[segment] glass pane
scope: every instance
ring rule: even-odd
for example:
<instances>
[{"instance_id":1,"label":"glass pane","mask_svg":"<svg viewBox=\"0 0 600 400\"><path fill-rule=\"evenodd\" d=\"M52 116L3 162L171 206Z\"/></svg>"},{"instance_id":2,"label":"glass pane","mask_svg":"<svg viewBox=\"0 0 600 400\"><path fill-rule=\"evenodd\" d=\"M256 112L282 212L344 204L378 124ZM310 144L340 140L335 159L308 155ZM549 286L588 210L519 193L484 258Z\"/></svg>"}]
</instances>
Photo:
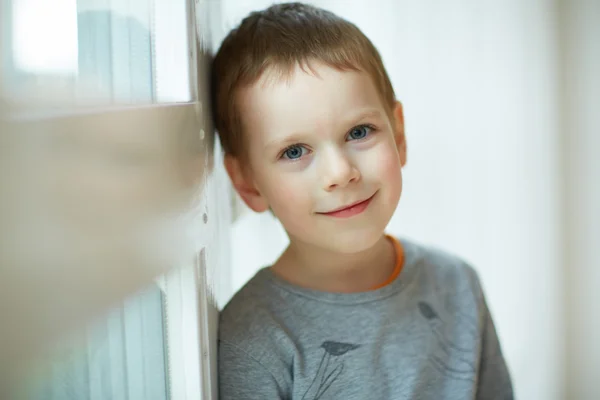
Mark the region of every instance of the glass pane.
<instances>
[{"instance_id":1,"label":"glass pane","mask_svg":"<svg viewBox=\"0 0 600 400\"><path fill-rule=\"evenodd\" d=\"M59 345L24 386L23 397L28 400L96 400L111 399L136 400L140 399L157 400L165 400L169 399L164 309L164 293L155 286L124 302L122 306L112 311L107 317L96 323L85 331Z\"/></svg>"},{"instance_id":2,"label":"glass pane","mask_svg":"<svg viewBox=\"0 0 600 400\"><path fill-rule=\"evenodd\" d=\"M5 96L20 104L31 107L33 101L37 107L83 106L144 104L191 101L189 27L186 0L5 0L0 21L3 28L3 83Z\"/></svg>"}]
</instances>

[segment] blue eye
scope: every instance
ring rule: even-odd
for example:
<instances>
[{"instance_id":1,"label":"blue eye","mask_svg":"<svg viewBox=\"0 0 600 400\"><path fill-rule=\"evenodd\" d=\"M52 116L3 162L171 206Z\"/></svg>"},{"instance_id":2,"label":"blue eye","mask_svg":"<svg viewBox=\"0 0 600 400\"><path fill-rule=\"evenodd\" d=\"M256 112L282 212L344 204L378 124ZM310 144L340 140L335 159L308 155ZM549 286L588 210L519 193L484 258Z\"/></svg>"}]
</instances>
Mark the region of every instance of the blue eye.
<instances>
[{"instance_id":1,"label":"blue eye","mask_svg":"<svg viewBox=\"0 0 600 400\"><path fill-rule=\"evenodd\" d=\"M365 125L361 125L356 127L355 127L349 132L348 137L351 140L360 140L365 138L370 134L373 129L371 126Z\"/></svg>"},{"instance_id":2,"label":"blue eye","mask_svg":"<svg viewBox=\"0 0 600 400\"><path fill-rule=\"evenodd\" d=\"M283 154L282 157L290 160L294 160L299 158L303 156L306 152L306 148L303 147L298 145L293 145L286 149Z\"/></svg>"}]
</instances>

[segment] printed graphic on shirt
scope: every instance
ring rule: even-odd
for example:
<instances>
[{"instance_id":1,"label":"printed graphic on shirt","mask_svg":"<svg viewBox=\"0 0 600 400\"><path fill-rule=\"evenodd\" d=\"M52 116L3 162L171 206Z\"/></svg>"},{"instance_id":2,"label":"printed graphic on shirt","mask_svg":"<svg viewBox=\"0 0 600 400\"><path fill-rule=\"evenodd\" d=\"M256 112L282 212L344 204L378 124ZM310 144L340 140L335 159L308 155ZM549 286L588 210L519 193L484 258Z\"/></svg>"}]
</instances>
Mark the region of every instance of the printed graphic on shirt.
<instances>
[{"instance_id":1,"label":"printed graphic on shirt","mask_svg":"<svg viewBox=\"0 0 600 400\"><path fill-rule=\"evenodd\" d=\"M444 330L445 326L445 322L442 316L428 303L422 301L418 303L418 308L421 315L425 320L434 336L439 347L439 351L432 351L429 358L435 368L445 376L457 379L469 380L473 380L476 369L471 358L469 358L472 349L464 347L450 339ZM471 328L469 334L473 336L473 340L476 340L476 326L473 320L461 314L456 317L463 319L463 329L468 330ZM450 365L446 360L452 360Z\"/></svg>"},{"instance_id":2,"label":"printed graphic on shirt","mask_svg":"<svg viewBox=\"0 0 600 400\"><path fill-rule=\"evenodd\" d=\"M333 341L324 341L320 347L323 349L323 355L317 372L310 386L303 396L301 400L319 400L343 372L345 367L344 356L347 353L360 347L360 345L354 344L344 343Z\"/></svg>"}]
</instances>

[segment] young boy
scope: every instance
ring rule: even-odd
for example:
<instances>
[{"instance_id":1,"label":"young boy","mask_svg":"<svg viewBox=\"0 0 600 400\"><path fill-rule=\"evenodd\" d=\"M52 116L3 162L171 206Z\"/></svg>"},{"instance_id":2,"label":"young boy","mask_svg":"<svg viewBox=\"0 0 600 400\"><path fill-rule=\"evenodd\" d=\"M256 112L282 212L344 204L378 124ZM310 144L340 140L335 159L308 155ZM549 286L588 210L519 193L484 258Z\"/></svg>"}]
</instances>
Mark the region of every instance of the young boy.
<instances>
[{"instance_id":1,"label":"young boy","mask_svg":"<svg viewBox=\"0 0 600 400\"><path fill-rule=\"evenodd\" d=\"M256 212L272 211L289 234L290 244L273 266L260 270L230 301L220 316L219 351L220 398L225 399L332 399L355 400L386 399L512 399L512 384L475 270L456 257L383 233L399 202L402 186L401 167L407 162L403 112L376 49L357 27L329 12L297 3L274 5L264 11L252 13L226 37L213 63L213 102L216 125L225 153L225 166L239 196Z\"/></svg>"}]
</instances>

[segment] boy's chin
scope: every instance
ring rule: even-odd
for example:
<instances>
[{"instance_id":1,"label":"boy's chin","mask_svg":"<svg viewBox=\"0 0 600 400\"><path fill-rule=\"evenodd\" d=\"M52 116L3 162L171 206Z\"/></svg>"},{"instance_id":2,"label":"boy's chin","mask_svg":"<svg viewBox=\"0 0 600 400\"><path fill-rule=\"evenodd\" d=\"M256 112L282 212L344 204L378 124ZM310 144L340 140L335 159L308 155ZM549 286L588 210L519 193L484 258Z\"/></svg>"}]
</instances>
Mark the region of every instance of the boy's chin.
<instances>
[{"instance_id":1,"label":"boy's chin","mask_svg":"<svg viewBox=\"0 0 600 400\"><path fill-rule=\"evenodd\" d=\"M360 230L352 230L328 234L324 232L318 232L314 233L308 237L305 236L307 240L301 240L315 247L329 251L342 254L350 254L359 253L368 250L377 244L385 235L384 228L372 227Z\"/></svg>"}]
</instances>

